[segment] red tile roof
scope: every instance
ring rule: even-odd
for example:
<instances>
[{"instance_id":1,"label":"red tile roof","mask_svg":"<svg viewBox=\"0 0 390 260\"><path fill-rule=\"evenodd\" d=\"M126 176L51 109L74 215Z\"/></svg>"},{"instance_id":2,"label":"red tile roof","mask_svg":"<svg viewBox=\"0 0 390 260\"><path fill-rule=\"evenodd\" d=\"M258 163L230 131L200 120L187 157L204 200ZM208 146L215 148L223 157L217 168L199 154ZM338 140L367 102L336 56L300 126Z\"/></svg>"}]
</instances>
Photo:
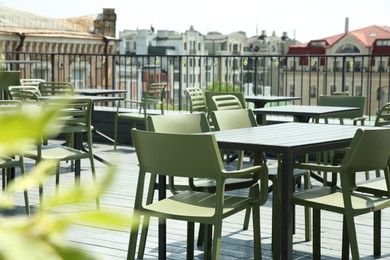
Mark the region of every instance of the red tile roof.
<instances>
[{"instance_id":1,"label":"red tile roof","mask_svg":"<svg viewBox=\"0 0 390 260\"><path fill-rule=\"evenodd\" d=\"M318 47L312 47L310 43L321 42L327 43L322 47L324 51L333 45L341 39L347 35L349 35L361 43L364 47L368 48L372 48L376 39L390 39L390 26L380 26L374 25L345 33L343 33L332 36L310 41L310 42L293 45L289 47L289 54L308 54L319 51L309 50L313 48L318 49Z\"/></svg>"}]
</instances>

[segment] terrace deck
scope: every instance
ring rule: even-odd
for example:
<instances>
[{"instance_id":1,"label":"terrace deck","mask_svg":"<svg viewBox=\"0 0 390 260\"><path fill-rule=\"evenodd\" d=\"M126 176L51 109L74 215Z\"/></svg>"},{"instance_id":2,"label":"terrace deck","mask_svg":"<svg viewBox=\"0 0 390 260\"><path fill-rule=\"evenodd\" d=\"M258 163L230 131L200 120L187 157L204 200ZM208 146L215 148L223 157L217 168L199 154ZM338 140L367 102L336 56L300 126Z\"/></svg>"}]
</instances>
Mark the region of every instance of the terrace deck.
<instances>
[{"instance_id":1,"label":"terrace deck","mask_svg":"<svg viewBox=\"0 0 390 260\"><path fill-rule=\"evenodd\" d=\"M118 210L131 217L132 212L138 170L136 156L133 148L128 146L120 146L115 152L112 145L96 143L95 151L98 155L111 162L115 163L118 167L114 184L101 199L101 208ZM65 234L66 241L78 246L96 256L96 259L106 260L125 259L127 254L127 249L129 237L129 227L114 229L109 229L93 226L74 224ZM252 242L251 238L252 232L251 225L247 231L242 231L243 213L226 219L224 223L221 251L221 259L253 259ZM322 216L322 253L323 259L341 259L341 240L342 216L324 212ZM182 222L168 221L167 259L186 259L186 224ZM357 228L361 259L373 259L372 220L372 214L367 214L356 219ZM312 243L304 241L303 208L296 207L296 232L294 236L293 259L312 259ZM271 213L272 192L267 203L261 207L261 226L263 259L271 259L271 228L272 224ZM382 216L382 259L390 258L390 209L385 209ZM144 259L158 259L157 220L152 218ZM77 211L95 211L95 204L92 200L90 203L76 204L69 204L58 209L52 214L65 214ZM74 184L74 175L70 168L70 164L63 163L61 167L60 189ZM82 160L81 184L91 182L91 175L88 168L89 164L87 160ZM29 194L33 211L37 211L39 206L38 189L30 189ZM44 194L49 194L55 190L53 177L44 187ZM106 166L100 162L96 162L98 178L104 176ZM195 246L195 259L203 259L203 250ZM23 215L23 199L21 193L18 199L18 212ZM275 170L276 164L271 159L269 168ZM6 217L10 213L0 212L2 217ZM27 160L27 166L31 167L33 162ZM314 181L312 185L321 185ZM248 191L242 191L244 196Z\"/></svg>"}]
</instances>

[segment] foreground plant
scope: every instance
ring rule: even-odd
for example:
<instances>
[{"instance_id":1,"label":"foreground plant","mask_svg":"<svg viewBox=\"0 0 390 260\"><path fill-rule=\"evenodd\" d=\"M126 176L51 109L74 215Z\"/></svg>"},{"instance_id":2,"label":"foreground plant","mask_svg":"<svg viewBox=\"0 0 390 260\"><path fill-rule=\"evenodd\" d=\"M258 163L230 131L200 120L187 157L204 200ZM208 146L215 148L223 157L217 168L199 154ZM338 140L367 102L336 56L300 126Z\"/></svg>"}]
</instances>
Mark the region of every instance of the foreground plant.
<instances>
[{"instance_id":1,"label":"foreground plant","mask_svg":"<svg viewBox=\"0 0 390 260\"><path fill-rule=\"evenodd\" d=\"M15 260L70 259L74 260L83 259L95 259L91 255L79 248L66 242L63 235L72 224L85 224L105 227L109 226L122 227L130 225L130 218L120 213L103 210L94 210L55 215L51 212L63 204L92 201L97 197L103 195L112 182L115 170L112 165L100 181L81 186L77 186L53 195L45 200L44 206L38 212L28 216L4 217L0 222L0 260ZM47 129L61 130L55 128L57 110L49 110L36 114L24 112L0 116L0 124L3 128L0 132L0 153L5 155L22 154L24 149L31 144L33 140L41 137L43 133L48 134ZM25 178L18 178L7 187L0 197L0 208L12 208L14 204L12 199L14 192L37 187L45 182L55 169L56 161L42 161L28 173ZM50 134L57 134L53 130Z\"/></svg>"}]
</instances>

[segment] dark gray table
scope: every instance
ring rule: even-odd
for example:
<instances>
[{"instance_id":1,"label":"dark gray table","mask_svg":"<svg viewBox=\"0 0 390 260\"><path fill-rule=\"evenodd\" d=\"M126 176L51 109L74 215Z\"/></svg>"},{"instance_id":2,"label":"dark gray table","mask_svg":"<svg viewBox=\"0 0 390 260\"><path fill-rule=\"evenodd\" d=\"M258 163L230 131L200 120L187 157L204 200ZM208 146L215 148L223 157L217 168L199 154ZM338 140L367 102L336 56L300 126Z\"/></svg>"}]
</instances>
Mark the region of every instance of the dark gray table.
<instances>
[{"instance_id":1,"label":"dark gray table","mask_svg":"<svg viewBox=\"0 0 390 260\"><path fill-rule=\"evenodd\" d=\"M259 115L259 114L264 115L281 115L292 116L299 122L309 122L310 118L317 118L326 115L339 114L345 112L355 111L360 109L357 107L347 107L325 106L320 106L298 105L285 105L287 106L282 106L268 107L253 109L254 114Z\"/></svg>"},{"instance_id":2,"label":"dark gray table","mask_svg":"<svg viewBox=\"0 0 390 260\"><path fill-rule=\"evenodd\" d=\"M127 90L108 89L75 89L75 93L81 95L93 96L106 95L124 94L127 93Z\"/></svg>"},{"instance_id":3,"label":"dark gray table","mask_svg":"<svg viewBox=\"0 0 390 260\"><path fill-rule=\"evenodd\" d=\"M248 128L230 130L215 132L216 139L220 148L280 154L282 158L281 169L278 174L278 179L281 183L280 205L281 210L280 215L280 223L272 223L280 225L280 243L273 245L275 254L273 259L292 259L293 212L293 205L292 201L293 191L293 161L297 156L312 153L347 147L352 139L359 126L343 125L317 124L299 123L285 123L279 124Z\"/></svg>"},{"instance_id":4,"label":"dark gray table","mask_svg":"<svg viewBox=\"0 0 390 260\"><path fill-rule=\"evenodd\" d=\"M265 96L259 95L253 96L255 95L251 96L245 96L245 100L248 102L250 102L254 103L256 109L257 108L261 108L265 107L266 104L270 102L284 102L297 100L301 100L301 97L297 97L281 96Z\"/></svg>"}]
</instances>

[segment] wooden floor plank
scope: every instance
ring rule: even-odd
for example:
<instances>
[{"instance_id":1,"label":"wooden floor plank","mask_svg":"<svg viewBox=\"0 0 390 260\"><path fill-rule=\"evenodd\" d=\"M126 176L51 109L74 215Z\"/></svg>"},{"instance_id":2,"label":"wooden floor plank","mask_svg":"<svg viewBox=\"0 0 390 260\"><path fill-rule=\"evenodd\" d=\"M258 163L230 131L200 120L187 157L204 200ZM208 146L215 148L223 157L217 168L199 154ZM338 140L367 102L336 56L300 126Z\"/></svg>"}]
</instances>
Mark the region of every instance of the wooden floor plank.
<instances>
[{"instance_id":1,"label":"wooden floor plank","mask_svg":"<svg viewBox=\"0 0 390 260\"><path fill-rule=\"evenodd\" d=\"M137 159L133 148L128 146L121 146L115 152L112 145L102 144L95 144L95 152L105 159L117 165L116 177L113 185L101 199L101 208L120 210L125 215L131 216L133 207L136 183L138 172ZM129 235L129 226L122 229L105 229L97 227L82 225L72 225L65 235L67 241L84 249L102 260L114 260L126 258ZM221 259L253 259L252 238L252 225L247 231L242 230L244 212L228 218L224 221L221 254ZM337 214L322 212L322 231L321 229L323 259L340 259L341 253L341 236L342 218ZM186 224L178 221L168 221L167 259L186 259ZM356 221L361 258L368 259L373 259L372 222L372 213L363 216L359 216ZM298 206L296 210L296 233L293 238L294 259L312 259L311 250L311 242L304 242L304 213L303 208ZM271 204L272 192L267 202L261 209L261 227L263 259L271 259L271 234L272 220L271 215L272 209ZM390 209L385 209L382 214L382 259L390 258ZM157 259L158 249L158 236L156 219L152 219L144 259ZM96 210L95 203L91 201L86 203L65 205L52 214L62 214L75 211ZM74 185L74 176L69 164L63 163L61 169L60 190ZM87 160L82 160L82 166L81 183L87 183L93 180L89 171L89 164ZM30 200L33 210L37 211L39 207L38 189L31 189L29 192ZM20 215L24 213L22 193L16 195L17 211ZM53 178L50 178L44 188L45 194L49 195L55 191ZM98 179L104 176L106 168L104 164L96 162ZM203 250L195 246L195 259L203 259ZM7 212L3 210L0 213L2 218L7 218ZM28 168L33 165L33 161L27 161ZM277 165L271 160L271 168ZM247 194L247 191L242 191L243 195ZM321 185L314 182L313 185Z\"/></svg>"}]
</instances>

